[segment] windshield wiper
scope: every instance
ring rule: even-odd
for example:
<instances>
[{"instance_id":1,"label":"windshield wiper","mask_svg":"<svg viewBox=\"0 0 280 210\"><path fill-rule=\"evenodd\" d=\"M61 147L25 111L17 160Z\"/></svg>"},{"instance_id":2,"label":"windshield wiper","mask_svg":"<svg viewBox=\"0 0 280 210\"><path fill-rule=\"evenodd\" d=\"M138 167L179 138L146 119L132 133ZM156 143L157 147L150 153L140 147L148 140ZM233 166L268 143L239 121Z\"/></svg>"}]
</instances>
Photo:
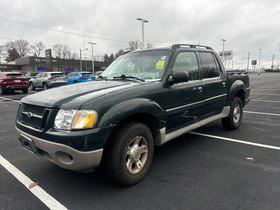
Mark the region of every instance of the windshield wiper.
<instances>
[{"instance_id":1,"label":"windshield wiper","mask_svg":"<svg viewBox=\"0 0 280 210\"><path fill-rule=\"evenodd\" d=\"M96 78L98 79L105 80L107 80L107 77L105 76L100 75Z\"/></svg>"},{"instance_id":2,"label":"windshield wiper","mask_svg":"<svg viewBox=\"0 0 280 210\"><path fill-rule=\"evenodd\" d=\"M144 79L133 76L126 75L122 75L120 76L116 76L112 78L115 79L124 79L122 80L130 79L134 79L144 82L146 81Z\"/></svg>"}]
</instances>

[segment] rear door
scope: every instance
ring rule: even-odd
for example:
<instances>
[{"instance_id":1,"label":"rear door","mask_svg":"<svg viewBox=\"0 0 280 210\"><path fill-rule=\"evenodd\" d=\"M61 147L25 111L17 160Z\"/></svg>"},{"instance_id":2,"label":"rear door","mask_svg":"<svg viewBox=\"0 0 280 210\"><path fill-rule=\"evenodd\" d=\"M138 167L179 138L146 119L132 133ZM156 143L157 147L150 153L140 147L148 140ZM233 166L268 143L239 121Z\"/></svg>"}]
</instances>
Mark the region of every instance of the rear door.
<instances>
[{"instance_id":1,"label":"rear door","mask_svg":"<svg viewBox=\"0 0 280 210\"><path fill-rule=\"evenodd\" d=\"M202 82L201 74L199 70L197 56L196 52L190 51L184 51L178 53L173 65L172 70L173 72L180 71L184 71L188 73L191 81L175 84L169 87L169 92L167 93L168 99L168 107L166 111L168 119L167 120L167 132L171 132L175 130L179 129L193 123L197 121L201 114L200 108L202 107L203 93L201 89L199 88Z\"/></svg>"},{"instance_id":2,"label":"rear door","mask_svg":"<svg viewBox=\"0 0 280 210\"><path fill-rule=\"evenodd\" d=\"M200 58L203 75L203 89L205 101L203 111L203 115L206 116L211 116L220 113L224 107L227 96L226 78L224 73L223 75L223 73L222 68L218 62L216 55L212 52L199 52L199 56Z\"/></svg>"}]
</instances>

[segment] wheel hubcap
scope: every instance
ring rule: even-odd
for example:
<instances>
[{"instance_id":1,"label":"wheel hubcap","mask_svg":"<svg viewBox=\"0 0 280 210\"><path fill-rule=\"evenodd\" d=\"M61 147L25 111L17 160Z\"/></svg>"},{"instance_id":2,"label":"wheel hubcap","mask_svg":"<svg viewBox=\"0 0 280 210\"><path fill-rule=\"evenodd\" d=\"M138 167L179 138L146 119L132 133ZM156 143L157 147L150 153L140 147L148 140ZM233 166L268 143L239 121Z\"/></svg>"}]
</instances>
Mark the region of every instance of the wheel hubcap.
<instances>
[{"instance_id":1,"label":"wheel hubcap","mask_svg":"<svg viewBox=\"0 0 280 210\"><path fill-rule=\"evenodd\" d=\"M237 104L234 109L233 112L233 119L234 123L238 123L241 117L241 108L239 104Z\"/></svg>"},{"instance_id":2,"label":"wheel hubcap","mask_svg":"<svg viewBox=\"0 0 280 210\"><path fill-rule=\"evenodd\" d=\"M148 154L148 149L147 142L143 136L135 136L137 137L133 138L129 145L127 149L126 160L126 167L129 172L133 174L136 174L141 171L145 164L147 160Z\"/></svg>"}]
</instances>

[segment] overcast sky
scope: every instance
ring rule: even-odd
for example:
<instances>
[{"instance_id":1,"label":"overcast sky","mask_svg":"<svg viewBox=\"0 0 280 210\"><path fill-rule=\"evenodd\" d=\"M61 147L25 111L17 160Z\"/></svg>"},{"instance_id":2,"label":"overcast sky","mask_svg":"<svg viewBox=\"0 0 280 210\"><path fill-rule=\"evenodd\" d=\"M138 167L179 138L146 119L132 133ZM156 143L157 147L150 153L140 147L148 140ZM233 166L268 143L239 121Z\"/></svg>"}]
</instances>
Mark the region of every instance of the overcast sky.
<instances>
[{"instance_id":1,"label":"overcast sky","mask_svg":"<svg viewBox=\"0 0 280 210\"><path fill-rule=\"evenodd\" d=\"M280 0L274 0L189 0L137 0L71 0L0 0L0 45L8 41L2 38L18 39L23 38L31 42L43 41L49 47L57 43L69 44L72 50L83 48L83 33L86 42L91 41L99 43L95 48L98 53L115 52L121 48L126 48L129 40L141 39L141 27L140 22L136 21L136 17L142 17L150 21L145 26L145 37L147 41L158 46L167 46L173 43L198 43L211 46L217 51L221 51L222 47L221 38L227 39L225 46L226 50L233 50L236 60L246 57L249 50L254 58L258 58L259 48L263 48L263 58L270 63L273 51L276 55L276 59L280 60L279 53L280 35Z\"/></svg>"}]
</instances>

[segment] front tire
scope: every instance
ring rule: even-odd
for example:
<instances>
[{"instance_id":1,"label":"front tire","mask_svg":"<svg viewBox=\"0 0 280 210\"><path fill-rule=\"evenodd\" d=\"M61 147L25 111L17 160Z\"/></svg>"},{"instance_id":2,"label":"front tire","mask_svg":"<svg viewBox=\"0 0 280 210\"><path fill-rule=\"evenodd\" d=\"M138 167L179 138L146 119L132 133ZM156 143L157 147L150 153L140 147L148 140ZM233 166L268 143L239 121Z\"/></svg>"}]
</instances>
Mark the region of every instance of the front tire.
<instances>
[{"instance_id":1,"label":"front tire","mask_svg":"<svg viewBox=\"0 0 280 210\"><path fill-rule=\"evenodd\" d=\"M30 88L33 92L35 89L35 87L33 83L31 81L30 86Z\"/></svg>"},{"instance_id":2,"label":"front tire","mask_svg":"<svg viewBox=\"0 0 280 210\"><path fill-rule=\"evenodd\" d=\"M121 128L119 133L116 138L113 139L113 143L108 151L108 159L105 166L107 175L115 182L122 185L127 186L135 184L139 182L144 178L148 171L151 165L153 157L154 147L153 137L151 132L149 128L144 124L135 122L132 122L125 125Z\"/></svg>"},{"instance_id":3,"label":"front tire","mask_svg":"<svg viewBox=\"0 0 280 210\"><path fill-rule=\"evenodd\" d=\"M228 117L222 119L222 123L225 129L226 128L228 130L234 130L239 128L241 124L243 113L243 105L242 101L239 97L235 97L232 102L230 109L230 112Z\"/></svg>"},{"instance_id":4,"label":"front tire","mask_svg":"<svg viewBox=\"0 0 280 210\"><path fill-rule=\"evenodd\" d=\"M43 83L43 90L47 90L48 88L47 83Z\"/></svg>"}]
</instances>

